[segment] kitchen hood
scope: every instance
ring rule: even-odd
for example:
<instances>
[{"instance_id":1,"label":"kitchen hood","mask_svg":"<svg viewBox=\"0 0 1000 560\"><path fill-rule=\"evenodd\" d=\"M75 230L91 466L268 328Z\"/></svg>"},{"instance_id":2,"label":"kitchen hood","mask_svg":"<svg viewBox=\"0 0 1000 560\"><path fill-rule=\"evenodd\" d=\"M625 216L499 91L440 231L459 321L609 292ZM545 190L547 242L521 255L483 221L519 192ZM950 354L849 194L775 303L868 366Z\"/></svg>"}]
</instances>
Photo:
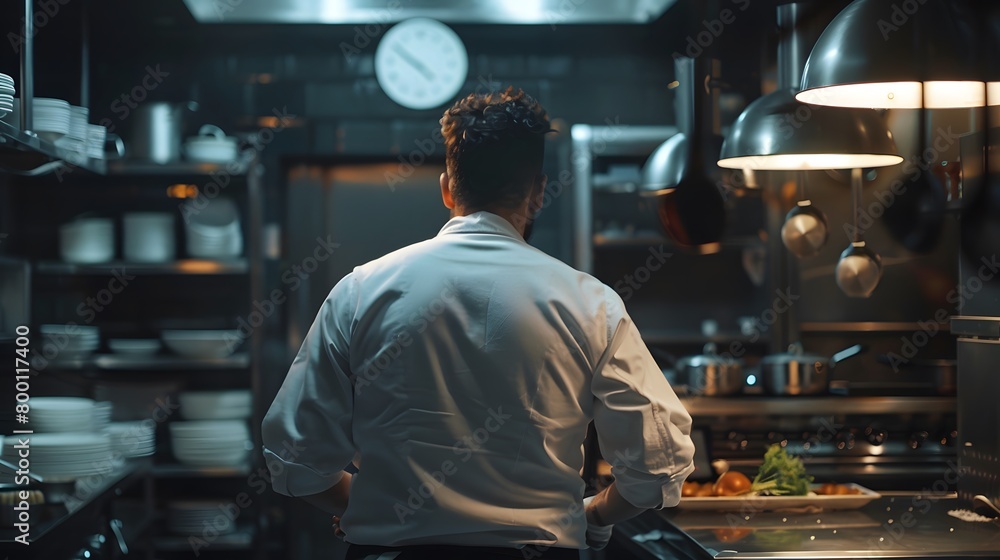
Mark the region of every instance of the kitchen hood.
<instances>
[{"instance_id":1,"label":"kitchen hood","mask_svg":"<svg viewBox=\"0 0 1000 560\"><path fill-rule=\"evenodd\" d=\"M426 17L453 24L504 24L527 25L604 24L646 24L658 18L678 0L619 0L613 1L566 0L394 0L387 2L383 0L183 0L198 23L351 24L388 24L416 17Z\"/></svg>"}]
</instances>

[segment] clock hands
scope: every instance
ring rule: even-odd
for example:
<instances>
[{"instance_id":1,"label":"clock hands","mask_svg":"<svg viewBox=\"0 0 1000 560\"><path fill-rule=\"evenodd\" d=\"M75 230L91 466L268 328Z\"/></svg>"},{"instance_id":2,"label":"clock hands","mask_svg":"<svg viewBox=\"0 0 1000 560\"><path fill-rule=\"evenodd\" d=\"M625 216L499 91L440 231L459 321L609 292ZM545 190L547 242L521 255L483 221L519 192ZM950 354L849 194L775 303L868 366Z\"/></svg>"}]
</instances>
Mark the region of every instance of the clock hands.
<instances>
[{"instance_id":1,"label":"clock hands","mask_svg":"<svg viewBox=\"0 0 1000 560\"><path fill-rule=\"evenodd\" d=\"M434 79L434 75L428 67L401 46L398 44L394 44L393 49L401 58L413 67L424 76L424 78L431 82Z\"/></svg>"}]
</instances>

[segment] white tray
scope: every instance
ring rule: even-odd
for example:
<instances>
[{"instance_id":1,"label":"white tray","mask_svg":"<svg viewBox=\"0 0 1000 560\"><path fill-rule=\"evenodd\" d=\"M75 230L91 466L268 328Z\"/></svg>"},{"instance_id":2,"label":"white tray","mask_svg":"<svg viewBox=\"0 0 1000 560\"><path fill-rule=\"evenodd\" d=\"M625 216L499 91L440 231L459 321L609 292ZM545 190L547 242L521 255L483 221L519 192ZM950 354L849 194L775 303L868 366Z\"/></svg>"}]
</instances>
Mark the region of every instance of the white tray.
<instances>
[{"instance_id":1,"label":"white tray","mask_svg":"<svg viewBox=\"0 0 1000 560\"><path fill-rule=\"evenodd\" d=\"M765 511L798 510L805 511L858 509L881 497L878 493L856 484L844 484L846 486L860 490L861 494L837 495L775 496L765 496L753 495L730 497L687 497L681 499L676 509L694 511L729 511L750 514ZM817 489L822 485L814 484L811 489Z\"/></svg>"}]
</instances>

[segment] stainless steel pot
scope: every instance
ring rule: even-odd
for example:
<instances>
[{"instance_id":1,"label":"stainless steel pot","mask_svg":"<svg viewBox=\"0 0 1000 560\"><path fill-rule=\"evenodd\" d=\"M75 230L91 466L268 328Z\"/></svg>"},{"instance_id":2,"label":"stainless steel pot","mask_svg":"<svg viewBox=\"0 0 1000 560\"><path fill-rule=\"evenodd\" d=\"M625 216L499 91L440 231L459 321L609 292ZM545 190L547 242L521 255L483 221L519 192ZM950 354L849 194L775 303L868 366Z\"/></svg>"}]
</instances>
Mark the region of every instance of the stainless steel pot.
<instances>
[{"instance_id":1,"label":"stainless steel pot","mask_svg":"<svg viewBox=\"0 0 1000 560\"><path fill-rule=\"evenodd\" d=\"M736 394L742 391L745 381L742 362L734 358L718 355L714 344L710 343L705 345L702 355L684 357L677 361L675 367L679 383L687 385L689 393L698 395L713 396L726 396Z\"/></svg>"},{"instance_id":2,"label":"stainless steel pot","mask_svg":"<svg viewBox=\"0 0 1000 560\"><path fill-rule=\"evenodd\" d=\"M197 109L197 103L146 102L138 107L130 118L133 122L132 132L128 147L131 158L161 163L177 162L181 157L181 144L185 111Z\"/></svg>"},{"instance_id":3,"label":"stainless steel pot","mask_svg":"<svg viewBox=\"0 0 1000 560\"><path fill-rule=\"evenodd\" d=\"M809 395L822 394L828 392L829 372L835 364L861 353L865 348L861 345L855 345L839 352L831 358L804 353L800 344L791 344L787 353L768 355L761 360L761 375L765 392L774 395Z\"/></svg>"}]
</instances>

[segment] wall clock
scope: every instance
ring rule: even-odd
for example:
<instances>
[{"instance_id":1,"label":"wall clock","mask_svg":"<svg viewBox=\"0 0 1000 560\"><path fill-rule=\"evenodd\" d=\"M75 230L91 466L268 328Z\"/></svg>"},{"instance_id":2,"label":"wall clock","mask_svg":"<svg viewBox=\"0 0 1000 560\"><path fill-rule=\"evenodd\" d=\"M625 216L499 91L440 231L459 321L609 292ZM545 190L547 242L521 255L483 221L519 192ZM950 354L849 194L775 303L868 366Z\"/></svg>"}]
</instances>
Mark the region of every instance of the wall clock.
<instances>
[{"instance_id":1,"label":"wall clock","mask_svg":"<svg viewBox=\"0 0 1000 560\"><path fill-rule=\"evenodd\" d=\"M385 33L378 44L375 55L375 71L379 85L392 100L405 107L413 109L428 109L440 106L455 97L465 83L468 71L468 55L464 45L456 33L443 23L427 18L413 18L396 24Z\"/></svg>"}]
</instances>

